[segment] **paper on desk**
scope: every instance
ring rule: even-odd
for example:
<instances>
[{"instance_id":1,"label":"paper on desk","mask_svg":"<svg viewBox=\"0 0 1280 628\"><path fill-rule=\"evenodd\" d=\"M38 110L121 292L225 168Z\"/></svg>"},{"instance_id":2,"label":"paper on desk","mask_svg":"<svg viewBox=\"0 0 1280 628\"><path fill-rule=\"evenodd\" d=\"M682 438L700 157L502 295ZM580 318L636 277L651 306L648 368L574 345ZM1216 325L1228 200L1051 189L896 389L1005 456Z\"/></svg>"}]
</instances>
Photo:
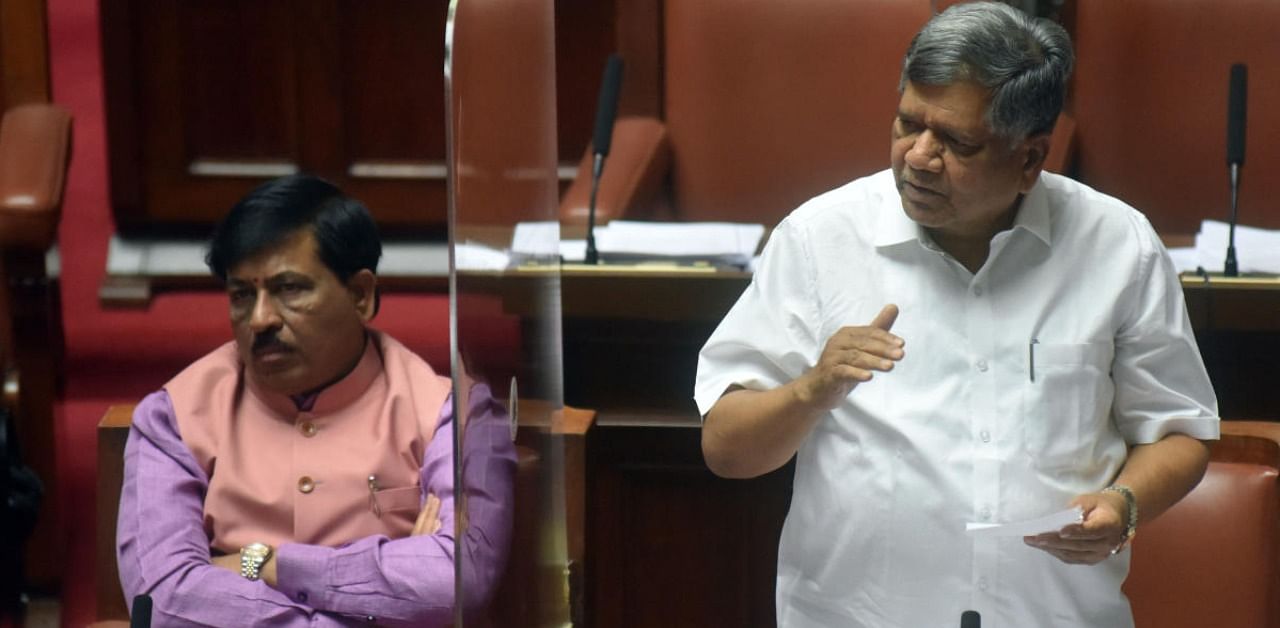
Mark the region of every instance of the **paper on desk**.
<instances>
[{"instance_id":1,"label":"paper on desk","mask_svg":"<svg viewBox=\"0 0 1280 628\"><path fill-rule=\"evenodd\" d=\"M966 522L966 532L975 538L986 537L1016 537L1033 536L1048 532L1055 532L1068 525L1083 522L1083 509L1078 506L1073 508L1042 517L1024 521L999 524Z\"/></svg>"},{"instance_id":2,"label":"paper on desk","mask_svg":"<svg viewBox=\"0 0 1280 628\"><path fill-rule=\"evenodd\" d=\"M580 263L585 260L586 246L586 240L580 239L562 240L559 244L559 248L561 259L567 263Z\"/></svg>"},{"instance_id":3,"label":"paper on desk","mask_svg":"<svg viewBox=\"0 0 1280 628\"><path fill-rule=\"evenodd\" d=\"M536 222L522 222L517 224L514 231L510 250L513 255L525 257L541 257L558 255L560 247L560 227L558 222L552 221L538 221Z\"/></svg>"},{"instance_id":4,"label":"paper on desk","mask_svg":"<svg viewBox=\"0 0 1280 628\"><path fill-rule=\"evenodd\" d=\"M640 257L659 257L726 261L744 266L748 264L755 253L765 230L764 225L717 222L647 222L614 220L605 228L597 230L595 235L601 255Z\"/></svg>"},{"instance_id":5,"label":"paper on desk","mask_svg":"<svg viewBox=\"0 0 1280 628\"><path fill-rule=\"evenodd\" d=\"M478 243L467 241L457 245L455 252L455 263L458 270L477 271L499 271L508 267L510 263L509 257L506 253Z\"/></svg>"},{"instance_id":6,"label":"paper on desk","mask_svg":"<svg viewBox=\"0 0 1280 628\"><path fill-rule=\"evenodd\" d=\"M1237 225L1235 238L1239 272L1280 273L1280 231ZM1195 247L1199 257L1199 265L1211 272L1222 271L1227 248L1229 227L1227 222L1204 220L1201 225L1200 232L1196 235Z\"/></svg>"},{"instance_id":7,"label":"paper on desk","mask_svg":"<svg viewBox=\"0 0 1280 628\"><path fill-rule=\"evenodd\" d=\"M1176 272L1180 273L1189 272L1196 272L1198 268L1203 266L1200 257L1200 253L1195 247L1177 247L1167 249Z\"/></svg>"},{"instance_id":8,"label":"paper on desk","mask_svg":"<svg viewBox=\"0 0 1280 628\"><path fill-rule=\"evenodd\" d=\"M596 227L594 232L597 248L602 258L633 261L650 259L669 260L709 261L746 267L750 264L765 230L764 225L715 222L648 222L615 220L605 225ZM582 261L585 255L585 240L559 240L559 225L553 222L529 222L516 224L510 251L514 257L541 256L558 253L566 262Z\"/></svg>"}]
</instances>

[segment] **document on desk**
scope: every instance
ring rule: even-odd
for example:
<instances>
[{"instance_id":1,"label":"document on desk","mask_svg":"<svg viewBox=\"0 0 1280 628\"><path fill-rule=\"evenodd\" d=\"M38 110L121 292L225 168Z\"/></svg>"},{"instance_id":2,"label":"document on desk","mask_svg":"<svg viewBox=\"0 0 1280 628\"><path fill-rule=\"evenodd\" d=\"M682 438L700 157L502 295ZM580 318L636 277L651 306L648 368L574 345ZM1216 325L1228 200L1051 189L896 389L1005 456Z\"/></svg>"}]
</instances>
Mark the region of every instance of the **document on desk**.
<instances>
[{"instance_id":1,"label":"document on desk","mask_svg":"<svg viewBox=\"0 0 1280 628\"><path fill-rule=\"evenodd\" d=\"M1235 239L1239 269L1243 273L1280 273L1280 231L1265 229L1243 225L1237 225ZM1195 246L1199 259L1199 264L1207 270L1214 271L1222 270L1228 243L1229 225L1221 221L1206 220L1201 223L1200 230L1195 239Z\"/></svg>"},{"instance_id":2,"label":"document on desk","mask_svg":"<svg viewBox=\"0 0 1280 628\"><path fill-rule=\"evenodd\" d=\"M707 262L746 268L751 262L765 232L764 225L717 222L651 222L615 220L595 229L595 238L602 260L631 262L653 260L680 262ZM558 240L558 224L530 222L517 224L510 249L514 258L520 258L558 253L565 262L583 261L585 253L585 240Z\"/></svg>"},{"instance_id":3,"label":"document on desk","mask_svg":"<svg viewBox=\"0 0 1280 628\"><path fill-rule=\"evenodd\" d=\"M764 225L718 222L647 222L614 220L605 228L596 232L597 245L603 257L617 259L663 259L714 262L746 267L754 255L765 232Z\"/></svg>"},{"instance_id":4,"label":"document on desk","mask_svg":"<svg viewBox=\"0 0 1280 628\"><path fill-rule=\"evenodd\" d=\"M1018 537L1033 536L1049 532L1055 532L1068 525L1083 523L1083 509L1078 506L1073 508L1034 519L1000 524L967 522L965 531L975 538L986 537Z\"/></svg>"}]
</instances>

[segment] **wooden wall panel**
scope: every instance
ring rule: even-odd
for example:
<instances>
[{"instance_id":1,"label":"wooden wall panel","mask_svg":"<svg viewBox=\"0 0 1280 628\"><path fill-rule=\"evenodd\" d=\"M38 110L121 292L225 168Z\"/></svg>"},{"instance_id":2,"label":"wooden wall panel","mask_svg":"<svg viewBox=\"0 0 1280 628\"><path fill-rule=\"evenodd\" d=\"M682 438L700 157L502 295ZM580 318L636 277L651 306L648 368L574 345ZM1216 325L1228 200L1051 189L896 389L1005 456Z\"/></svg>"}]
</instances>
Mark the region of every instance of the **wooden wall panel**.
<instances>
[{"instance_id":1,"label":"wooden wall panel","mask_svg":"<svg viewBox=\"0 0 1280 628\"><path fill-rule=\"evenodd\" d=\"M723 480L709 473L700 453L700 429L684 427L597 425L588 436L587 595L588 625L615 628L694 628L709 627L762 628L774 626L774 598L777 546L790 497L792 466L753 480Z\"/></svg>"},{"instance_id":2,"label":"wooden wall panel","mask_svg":"<svg viewBox=\"0 0 1280 628\"><path fill-rule=\"evenodd\" d=\"M343 54L339 74L342 80L345 118L342 133L347 155L354 160L393 160L422 161L443 159L445 144L441 121L445 118L442 93L443 43L432 45L428 34L443 33L445 16L438 3L405 3L399 0L347 0L344 4L338 32Z\"/></svg>"},{"instance_id":3,"label":"wooden wall panel","mask_svg":"<svg viewBox=\"0 0 1280 628\"><path fill-rule=\"evenodd\" d=\"M103 0L101 9L113 208L119 231L129 236L202 235L246 190L265 179L296 169L322 175L366 202L387 234L443 236L446 206L444 173L443 36L447 2L403 0L305 0L264 2L249 0ZM556 3L558 152L561 163L576 164L589 141L604 60L618 45L617 7L613 1L560 0ZM634 65L627 89L656 70Z\"/></svg>"},{"instance_id":4,"label":"wooden wall panel","mask_svg":"<svg viewBox=\"0 0 1280 628\"><path fill-rule=\"evenodd\" d=\"M442 71L444 62L443 41L447 4L443 2L407 2L403 0L347 0L341 3L336 25L338 84L341 96L341 118L333 128L333 142L339 163L326 163L347 192L364 201L373 209L380 222L395 231L437 230L442 237L446 220L444 91Z\"/></svg>"},{"instance_id":5,"label":"wooden wall panel","mask_svg":"<svg viewBox=\"0 0 1280 628\"><path fill-rule=\"evenodd\" d=\"M165 62L157 62L145 93L158 116L179 112L181 128L182 157L187 164L203 159L220 160L260 159L296 162L298 154L298 73L295 41L314 35L300 31L288 4L250 0L203 0L173 4L175 24L153 23L154 27L140 33L144 49L166 50L172 44L177 52Z\"/></svg>"},{"instance_id":6,"label":"wooden wall panel","mask_svg":"<svg viewBox=\"0 0 1280 628\"><path fill-rule=\"evenodd\" d=\"M328 178L367 204L387 234L445 234L444 178L443 41L446 2L326 0L263 3L254 0L103 0L102 23L113 205L119 230L128 236L203 235L247 189L270 178L298 170Z\"/></svg>"},{"instance_id":7,"label":"wooden wall panel","mask_svg":"<svg viewBox=\"0 0 1280 628\"><path fill-rule=\"evenodd\" d=\"M614 1L558 0L555 3L556 19L557 109L560 162L577 164L591 139L601 77L608 55L616 50L616 10ZM624 76L624 86L629 80L629 76Z\"/></svg>"},{"instance_id":8,"label":"wooden wall panel","mask_svg":"<svg viewBox=\"0 0 1280 628\"><path fill-rule=\"evenodd\" d=\"M46 6L44 0L4 0L0 5L0 55L5 60L0 66L0 111L19 104L48 102L50 98L49 70L48 66Z\"/></svg>"}]
</instances>

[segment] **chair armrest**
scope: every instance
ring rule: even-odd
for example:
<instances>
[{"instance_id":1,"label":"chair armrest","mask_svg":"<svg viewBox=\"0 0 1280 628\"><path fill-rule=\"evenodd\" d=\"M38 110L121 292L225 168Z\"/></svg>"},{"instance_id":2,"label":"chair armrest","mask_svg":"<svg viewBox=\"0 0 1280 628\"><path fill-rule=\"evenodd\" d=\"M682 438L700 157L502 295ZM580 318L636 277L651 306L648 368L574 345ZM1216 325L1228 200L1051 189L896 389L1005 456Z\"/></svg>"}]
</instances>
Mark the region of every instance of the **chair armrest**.
<instances>
[{"instance_id":1,"label":"chair armrest","mask_svg":"<svg viewBox=\"0 0 1280 628\"><path fill-rule=\"evenodd\" d=\"M1074 165L1075 153L1076 122L1073 116L1062 111L1059 116L1051 136L1051 146L1045 162L1045 170L1055 173L1069 176Z\"/></svg>"},{"instance_id":2,"label":"chair armrest","mask_svg":"<svg viewBox=\"0 0 1280 628\"><path fill-rule=\"evenodd\" d=\"M666 127L661 121L650 117L624 117L617 120L613 130L611 151L606 161L598 192L596 223L603 224L613 219L637 216L649 208L662 191L663 182L670 168L671 152ZM563 196L560 206L560 220L567 224L585 224L587 220L593 160L592 147L588 146L575 178Z\"/></svg>"},{"instance_id":3,"label":"chair armrest","mask_svg":"<svg viewBox=\"0 0 1280 628\"><path fill-rule=\"evenodd\" d=\"M112 405L98 425L97 434L98 459L97 464L96 561L97 565L95 583L97 601L96 620L128 620L129 611L120 582L116 559L116 535L118 510L123 478L123 456L135 405Z\"/></svg>"},{"instance_id":4,"label":"chair armrest","mask_svg":"<svg viewBox=\"0 0 1280 628\"><path fill-rule=\"evenodd\" d=\"M17 247L43 251L51 246L56 234L70 150L71 118L67 111L57 106L44 104L29 104L16 107L6 112L0 125L0 248Z\"/></svg>"},{"instance_id":5,"label":"chair armrest","mask_svg":"<svg viewBox=\"0 0 1280 628\"><path fill-rule=\"evenodd\" d=\"M1262 465L1280 469L1280 423L1263 421L1243 421L1223 420L1220 425L1221 436L1218 441L1210 443L1211 460L1223 462L1241 462Z\"/></svg>"}]
</instances>

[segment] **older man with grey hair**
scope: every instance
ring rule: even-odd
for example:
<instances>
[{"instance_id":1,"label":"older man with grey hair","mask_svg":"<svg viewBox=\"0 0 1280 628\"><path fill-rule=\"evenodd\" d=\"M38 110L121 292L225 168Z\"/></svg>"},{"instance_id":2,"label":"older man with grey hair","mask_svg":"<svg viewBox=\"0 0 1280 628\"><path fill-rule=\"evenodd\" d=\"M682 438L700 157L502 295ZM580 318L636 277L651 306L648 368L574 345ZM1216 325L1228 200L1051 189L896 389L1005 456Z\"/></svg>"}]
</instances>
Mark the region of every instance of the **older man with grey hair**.
<instances>
[{"instance_id":1,"label":"older man with grey hair","mask_svg":"<svg viewBox=\"0 0 1280 628\"><path fill-rule=\"evenodd\" d=\"M780 543L777 588L778 624L790 628L849 626L914 628L957 625L964 610L979 611L985 627L1132 626L1132 614L1120 588L1129 568L1128 542L1140 525L1159 515L1195 487L1208 463L1207 441L1218 437L1217 403L1192 334L1176 273L1149 222L1132 207L1064 177L1042 171L1074 58L1069 38L1059 26L997 3L959 4L934 17L912 41L904 59L898 110L891 129L891 169L852 182L807 202L777 225L752 283L700 353L695 398L704 417L703 449L711 470L726 477L751 477L771 471L797 456L793 498ZM1031 521L1074 509L1076 523L990 527Z\"/></svg>"}]
</instances>

